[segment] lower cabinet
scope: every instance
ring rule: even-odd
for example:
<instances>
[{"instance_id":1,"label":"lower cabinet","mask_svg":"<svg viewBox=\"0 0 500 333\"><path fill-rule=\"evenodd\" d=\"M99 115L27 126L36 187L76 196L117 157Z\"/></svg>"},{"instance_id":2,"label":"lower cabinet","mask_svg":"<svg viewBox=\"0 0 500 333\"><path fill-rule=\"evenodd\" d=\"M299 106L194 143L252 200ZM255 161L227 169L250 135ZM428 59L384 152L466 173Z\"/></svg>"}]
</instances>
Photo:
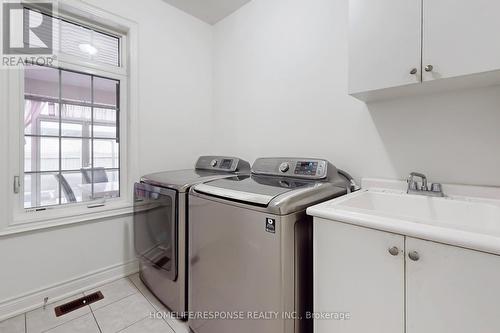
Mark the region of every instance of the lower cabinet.
<instances>
[{"instance_id":1,"label":"lower cabinet","mask_svg":"<svg viewBox=\"0 0 500 333\"><path fill-rule=\"evenodd\" d=\"M404 333L404 257L403 253L404 245L404 236L397 235L330 221L315 218L314 233L314 313L317 318L314 322L314 332L319 333ZM344 320L336 318L332 319L327 317L323 319L317 316L334 316L335 313L349 313L350 318ZM393 251L394 255L389 254L389 248Z\"/></svg>"},{"instance_id":2,"label":"lower cabinet","mask_svg":"<svg viewBox=\"0 0 500 333\"><path fill-rule=\"evenodd\" d=\"M476 332L487 333L500 332L500 256L480 252L333 221L315 218L314 227L314 310L315 316L314 333L357 333L362 332L379 333L467 333ZM336 313L349 313L349 319L330 315Z\"/></svg>"},{"instance_id":3,"label":"lower cabinet","mask_svg":"<svg viewBox=\"0 0 500 333\"><path fill-rule=\"evenodd\" d=\"M414 261L406 257L406 298L407 310L406 321L407 333L442 333L446 332L459 333L489 333L500 332L500 256L475 251L407 237L406 242L406 249L409 254L415 250L418 254L418 261Z\"/></svg>"}]
</instances>

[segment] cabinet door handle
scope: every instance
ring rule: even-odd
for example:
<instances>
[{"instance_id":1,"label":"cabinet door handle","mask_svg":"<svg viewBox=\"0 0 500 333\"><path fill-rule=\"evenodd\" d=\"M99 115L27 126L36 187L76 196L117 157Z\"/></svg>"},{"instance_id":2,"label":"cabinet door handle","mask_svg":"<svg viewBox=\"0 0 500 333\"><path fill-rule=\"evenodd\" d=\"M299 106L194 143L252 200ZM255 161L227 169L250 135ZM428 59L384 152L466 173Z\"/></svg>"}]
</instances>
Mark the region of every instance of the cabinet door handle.
<instances>
[{"instance_id":1,"label":"cabinet door handle","mask_svg":"<svg viewBox=\"0 0 500 333\"><path fill-rule=\"evenodd\" d=\"M414 261L418 261L420 258L420 256L418 252L416 251L412 251L408 253L408 256L410 260Z\"/></svg>"},{"instance_id":2,"label":"cabinet door handle","mask_svg":"<svg viewBox=\"0 0 500 333\"><path fill-rule=\"evenodd\" d=\"M395 246L390 248L389 247L388 252L393 256L397 256L399 254L399 250L398 247Z\"/></svg>"},{"instance_id":3,"label":"cabinet door handle","mask_svg":"<svg viewBox=\"0 0 500 333\"><path fill-rule=\"evenodd\" d=\"M432 64L431 66L430 64L426 66L424 67L426 68L424 68L426 72L432 72L434 68Z\"/></svg>"},{"instance_id":4,"label":"cabinet door handle","mask_svg":"<svg viewBox=\"0 0 500 333\"><path fill-rule=\"evenodd\" d=\"M417 68L412 68L410 72L411 75L413 75L417 74L418 71Z\"/></svg>"}]
</instances>

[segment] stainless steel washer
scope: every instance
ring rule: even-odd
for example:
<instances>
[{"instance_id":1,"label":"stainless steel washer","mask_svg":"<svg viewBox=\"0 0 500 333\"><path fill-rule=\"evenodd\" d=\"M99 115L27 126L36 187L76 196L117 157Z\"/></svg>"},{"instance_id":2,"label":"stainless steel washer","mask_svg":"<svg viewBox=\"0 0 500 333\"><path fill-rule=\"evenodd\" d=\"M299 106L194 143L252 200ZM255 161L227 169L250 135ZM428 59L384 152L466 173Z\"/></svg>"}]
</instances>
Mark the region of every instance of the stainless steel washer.
<instances>
[{"instance_id":1,"label":"stainless steel washer","mask_svg":"<svg viewBox=\"0 0 500 333\"><path fill-rule=\"evenodd\" d=\"M304 213L307 207L347 193L351 188L351 177L337 169L326 160L293 158L260 158L253 164L251 176L239 176L207 182L194 186L190 192L189 214L190 218L189 233L189 328L197 333L293 333L312 333L312 320L305 320L306 313L312 310L312 258L312 219ZM273 313L278 315L272 319Z\"/></svg>"},{"instance_id":2,"label":"stainless steel washer","mask_svg":"<svg viewBox=\"0 0 500 333\"><path fill-rule=\"evenodd\" d=\"M142 177L140 183L136 183L134 189L135 196L134 205L134 240L135 248L140 264L140 276L143 282L150 290L168 309L182 317L187 310L187 276L186 254L188 191L191 186L206 181L250 173L250 166L248 162L234 157L210 156L203 156L198 159L194 170L182 170L157 173Z\"/></svg>"}]
</instances>

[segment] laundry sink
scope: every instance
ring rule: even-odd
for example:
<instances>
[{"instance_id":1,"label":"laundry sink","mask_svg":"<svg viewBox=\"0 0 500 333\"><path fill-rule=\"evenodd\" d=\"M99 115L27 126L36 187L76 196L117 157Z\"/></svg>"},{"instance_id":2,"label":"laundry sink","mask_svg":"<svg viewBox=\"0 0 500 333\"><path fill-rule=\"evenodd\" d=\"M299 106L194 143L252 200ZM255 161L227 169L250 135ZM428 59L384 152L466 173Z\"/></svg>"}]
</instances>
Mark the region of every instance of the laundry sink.
<instances>
[{"instance_id":1,"label":"laundry sink","mask_svg":"<svg viewBox=\"0 0 500 333\"><path fill-rule=\"evenodd\" d=\"M409 194L403 191L384 189L367 189L311 207L306 211L310 215L325 219L348 223L415 237L467 247L473 247L479 250L486 250L500 253L500 200L468 197L431 197ZM493 245L493 249L488 244Z\"/></svg>"},{"instance_id":2,"label":"laundry sink","mask_svg":"<svg viewBox=\"0 0 500 333\"><path fill-rule=\"evenodd\" d=\"M362 192L357 195L338 203L337 208L347 210L353 209L366 214L371 214L394 218L432 225L443 226L447 226L466 230L490 232L499 231L500 221L500 206L492 203L446 198L429 197L384 191L371 190Z\"/></svg>"}]
</instances>

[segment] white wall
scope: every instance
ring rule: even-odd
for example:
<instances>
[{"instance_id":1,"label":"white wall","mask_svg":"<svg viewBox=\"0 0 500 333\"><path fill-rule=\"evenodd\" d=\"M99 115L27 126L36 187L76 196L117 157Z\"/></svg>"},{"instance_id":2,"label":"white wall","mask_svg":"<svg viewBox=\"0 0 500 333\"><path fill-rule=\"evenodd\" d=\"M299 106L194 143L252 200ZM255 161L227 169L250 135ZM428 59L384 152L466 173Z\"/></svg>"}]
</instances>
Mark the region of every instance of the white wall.
<instances>
[{"instance_id":1,"label":"white wall","mask_svg":"<svg viewBox=\"0 0 500 333\"><path fill-rule=\"evenodd\" d=\"M139 129L141 136L139 140L139 174L178 168L191 168L199 155L206 152L211 131L212 117L212 30L211 26L170 6L159 0L134 1L130 0L91 0L96 5L109 10L129 19L135 20L139 25L139 92L140 96Z\"/></svg>"},{"instance_id":2,"label":"white wall","mask_svg":"<svg viewBox=\"0 0 500 333\"><path fill-rule=\"evenodd\" d=\"M106 279L123 274L130 273L136 266L133 245L133 231L132 216L125 216L120 218L101 220L58 228L21 234L0 238L0 267L0 318L16 310L41 303L44 297L59 297L61 293L72 292L77 288L82 286L81 282L75 283L75 279L86 279L91 273L104 273L102 278ZM88 283L94 283L95 279L90 278ZM68 291L64 284L71 285ZM18 307L16 301L20 302Z\"/></svg>"},{"instance_id":3,"label":"white wall","mask_svg":"<svg viewBox=\"0 0 500 333\"><path fill-rule=\"evenodd\" d=\"M215 145L221 151L242 155L249 159L271 155L314 156L327 158L339 167L351 172L356 178L369 177L403 178L411 171L423 171L435 180L443 182L500 185L500 155L497 150L500 145L500 91L499 87L412 98L367 105L347 95L348 13L348 0L254 0L214 27L214 81Z\"/></svg>"},{"instance_id":4,"label":"white wall","mask_svg":"<svg viewBox=\"0 0 500 333\"><path fill-rule=\"evenodd\" d=\"M132 170L137 175L173 168L190 168L199 154L208 150L212 107L212 27L158 0L135 1L131 0L93 0L87 2L138 23L139 35L139 120L138 129L140 136L129 138L139 146L139 170ZM32 305L33 301L42 302L45 292L37 293L42 289L51 287L107 269L115 268L114 273L126 272L131 265L119 267L135 259L133 248L133 231L132 216L123 217L16 235L0 237L0 319L9 311ZM0 113L0 156L7 156L5 111ZM5 192L0 190L0 225L6 225L6 212L11 208L6 206ZM0 158L0 175L7 175L7 158ZM2 188L11 188L10 181L1 176ZM11 301L20 296L27 296L24 302L16 304ZM5 79L5 72L0 70L0 83Z\"/></svg>"}]
</instances>

